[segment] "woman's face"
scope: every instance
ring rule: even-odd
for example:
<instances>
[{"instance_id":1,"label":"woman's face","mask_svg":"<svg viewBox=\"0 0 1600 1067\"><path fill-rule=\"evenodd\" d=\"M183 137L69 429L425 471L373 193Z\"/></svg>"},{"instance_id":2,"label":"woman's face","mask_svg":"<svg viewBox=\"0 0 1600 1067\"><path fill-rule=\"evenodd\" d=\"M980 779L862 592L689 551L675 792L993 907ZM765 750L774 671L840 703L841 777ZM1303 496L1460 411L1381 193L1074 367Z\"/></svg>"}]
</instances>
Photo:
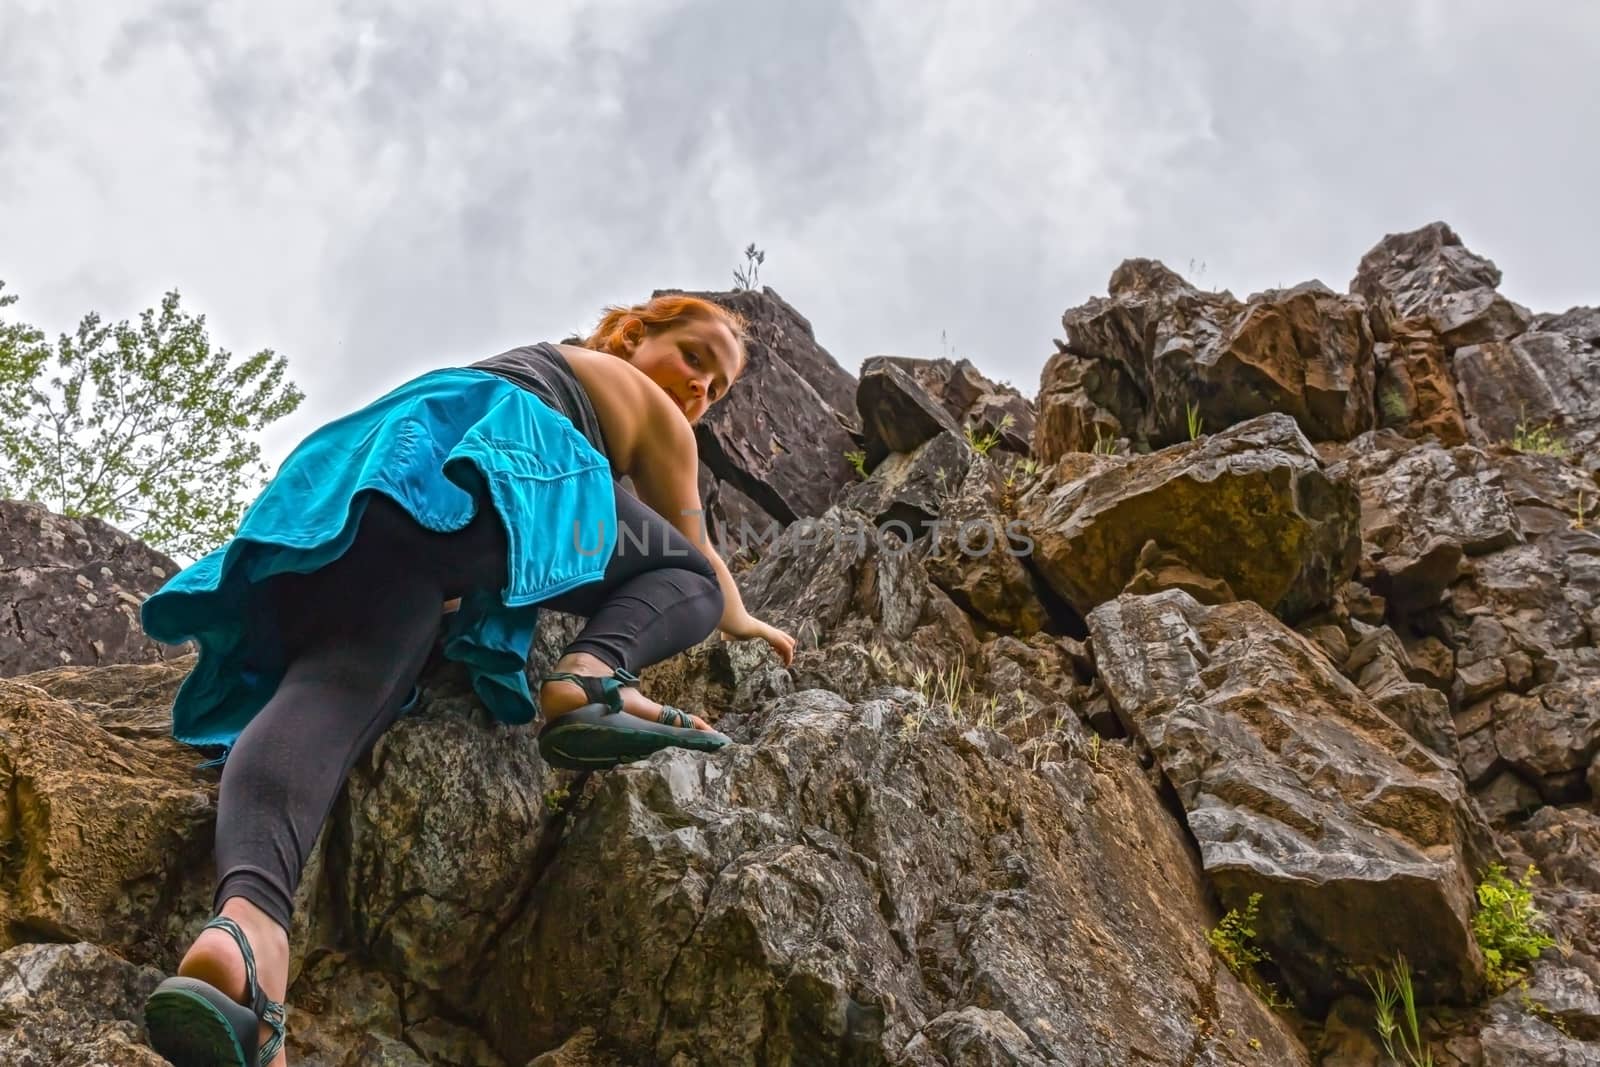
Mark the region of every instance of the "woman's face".
<instances>
[{"instance_id":1,"label":"woman's face","mask_svg":"<svg viewBox=\"0 0 1600 1067\"><path fill-rule=\"evenodd\" d=\"M722 398L742 371L742 350L727 324L714 320L690 319L656 334L642 334L636 339L625 340L628 360L658 385L672 398L691 423L697 422L713 402Z\"/></svg>"}]
</instances>

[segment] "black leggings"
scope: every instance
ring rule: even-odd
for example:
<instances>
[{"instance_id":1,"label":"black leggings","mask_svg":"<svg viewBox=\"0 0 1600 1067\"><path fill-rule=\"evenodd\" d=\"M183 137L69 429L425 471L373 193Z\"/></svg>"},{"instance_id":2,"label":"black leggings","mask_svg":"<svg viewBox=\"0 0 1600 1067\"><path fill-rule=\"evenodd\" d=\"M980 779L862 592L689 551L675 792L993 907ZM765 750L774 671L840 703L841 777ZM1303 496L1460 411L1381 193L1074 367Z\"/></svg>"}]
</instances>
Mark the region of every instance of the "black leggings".
<instances>
[{"instance_id":1,"label":"black leggings","mask_svg":"<svg viewBox=\"0 0 1600 1067\"><path fill-rule=\"evenodd\" d=\"M217 908L231 896L245 897L288 929L295 892L308 854L352 766L396 720L440 633L442 602L479 588L502 589L507 576L506 535L496 511L484 506L468 528L447 535L427 531L387 497L372 495L352 547L335 562L312 574L279 576L271 582L276 611L285 637L288 668L281 684L229 753L221 778L216 834ZM636 671L685 650L711 634L722 614L724 597L706 557L657 514L619 488L616 492L620 539L602 579L540 604L587 618L587 625L566 651L591 653L609 665Z\"/></svg>"}]
</instances>

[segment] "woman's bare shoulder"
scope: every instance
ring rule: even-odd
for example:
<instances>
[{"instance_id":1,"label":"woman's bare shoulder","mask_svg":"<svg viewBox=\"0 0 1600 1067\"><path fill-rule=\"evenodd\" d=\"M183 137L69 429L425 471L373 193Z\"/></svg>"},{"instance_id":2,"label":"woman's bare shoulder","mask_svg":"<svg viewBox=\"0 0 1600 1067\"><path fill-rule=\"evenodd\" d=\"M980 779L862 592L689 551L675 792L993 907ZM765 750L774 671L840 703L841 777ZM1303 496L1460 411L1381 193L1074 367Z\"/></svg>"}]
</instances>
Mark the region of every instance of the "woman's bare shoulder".
<instances>
[{"instance_id":1,"label":"woman's bare shoulder","mask_svg":"<svg viewBox=\"0 0 1600 1067\"><path fill-rule=\"evenodd\" d=\"M635 473L639 463L650 459L652 449L640 447L646 441L658 448L663 439L670 440L681 435L661 433L663 428L672 426L670 420L683 421L683 415L662 390L630 363L613 355L573 345L556 345L569 364L587 394L599 420L613 464L626 473Z\"/></svg>"}]
</instances>

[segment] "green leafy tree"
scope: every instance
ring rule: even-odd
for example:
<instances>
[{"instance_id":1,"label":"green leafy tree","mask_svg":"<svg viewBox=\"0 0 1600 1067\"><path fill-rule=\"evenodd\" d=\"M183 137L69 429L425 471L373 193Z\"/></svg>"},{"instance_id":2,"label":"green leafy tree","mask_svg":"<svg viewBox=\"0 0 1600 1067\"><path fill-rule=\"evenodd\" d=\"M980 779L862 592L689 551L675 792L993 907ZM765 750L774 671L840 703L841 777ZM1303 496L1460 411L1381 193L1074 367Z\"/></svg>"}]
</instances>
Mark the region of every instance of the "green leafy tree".
<instances>
[{"instance_id":1,"label":"green leafy tree","mask_svg":"<svg viewBox=\"0 0 1600 1067\"><path fill-rule=\"evenodd\" d=\"M248 493L259 486L266 473L254 433L297 409L304 396L285 376L286 361L267 349L241 361L209 344L204 317L184 313L177 290L165 294L158 308L142 312L137 323L104 324L97 313L86 314L75 331L50 344L41 330L9 320L6 310L17 298L0 290L0 497L30 498L66 515L98 517L171 554L196 558L223 542L236 528Z\"/></svg>"}]
</instances>

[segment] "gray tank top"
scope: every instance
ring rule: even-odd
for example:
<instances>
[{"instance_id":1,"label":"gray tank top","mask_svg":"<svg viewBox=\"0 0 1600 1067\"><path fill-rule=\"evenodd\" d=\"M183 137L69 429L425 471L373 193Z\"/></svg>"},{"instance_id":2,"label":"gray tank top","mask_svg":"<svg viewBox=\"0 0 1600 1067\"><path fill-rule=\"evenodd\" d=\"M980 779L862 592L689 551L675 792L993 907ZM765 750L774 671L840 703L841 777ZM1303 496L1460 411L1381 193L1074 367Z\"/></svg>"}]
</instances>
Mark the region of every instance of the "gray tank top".
<instances>
[{"instance_id":1,"label":"gray tank top","mask_svg":"<svg viewBox=\"0 0 1600 1067\"><path fill-rule=\"evenodd\" d=\"M565 358L550 342L516 348L470 365L471 369L479 369L498 375L535 394L550 407L566 416L580 433L604 456L610 459L600 424L589 397Z\"/></svg>"}]
</instances>

